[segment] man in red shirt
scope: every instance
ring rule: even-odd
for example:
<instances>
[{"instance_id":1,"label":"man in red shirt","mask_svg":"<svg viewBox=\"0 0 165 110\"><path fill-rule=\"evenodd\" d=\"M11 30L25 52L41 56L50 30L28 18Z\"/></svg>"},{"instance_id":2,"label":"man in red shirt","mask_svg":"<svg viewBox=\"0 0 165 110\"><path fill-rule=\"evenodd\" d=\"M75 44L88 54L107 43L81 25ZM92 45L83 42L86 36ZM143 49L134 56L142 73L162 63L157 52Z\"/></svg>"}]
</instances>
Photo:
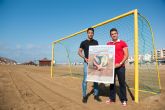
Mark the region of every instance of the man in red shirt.
<instances>
[{"instance_id":1,"label":"man in red shirt","mask_svg":"<svg viewBox=\"0 0 165 110\"><path fill-rule=\"evenodd\" d=\"M122 40L118 39L118 32L116 28L112 28L110 31L110 35L112 39L112 41L108 42L107 45L115 45L115 76L114 78L116 79L116 75L117 75L119 83L119 93L120 99L122 103L123 106L126 106L127 104L126 88L125 77L125 62L128 58L128 47L126 43ZM116 86L115 82L116 80L114 80L114 84L110 84L110 91L109 100L106 101L106 103L110 103L115 102L116 98Z\"/></svg>"}]
</instances>

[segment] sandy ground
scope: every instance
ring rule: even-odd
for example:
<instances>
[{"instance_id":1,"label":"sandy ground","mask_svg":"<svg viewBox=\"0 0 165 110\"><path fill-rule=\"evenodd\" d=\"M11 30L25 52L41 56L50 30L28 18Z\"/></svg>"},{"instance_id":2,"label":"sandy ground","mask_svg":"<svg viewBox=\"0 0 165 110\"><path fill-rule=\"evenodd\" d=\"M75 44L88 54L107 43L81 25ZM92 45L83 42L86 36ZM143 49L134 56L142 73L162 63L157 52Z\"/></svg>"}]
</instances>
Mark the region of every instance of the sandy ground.
<instances>
[{"instance_id":1,"label":"sandy ground","mask_svg":"<svg viewBox=\"0 0 165 110\"><path fill-rule=\"evenodd\" d=\"M117 95L117 102L113 104L105 104L105 102L108 98L108 91L107 93L108 88L101 86L100 91L100 97L102 100L102 102L96 102L93 98L93 94L91 93L88 100L88 104L83 104L81 101L82 97L81 88L81 78L77 77L63 76L58 77L50 78L50 68L48 67L23 66L19 65L13 66L5 65L0 65L0 110L118 110L122 109L131 110L165 110L165 102L164 104L165 96L165 71L164 66L160 68L161 79L162 89L161 94L156 95L152 95L148 93L140 93L140 101L137 105L132 99L130 93L127 93L128 97L128 107L122 107ZM92 83L88 83L88 92L92 91Z\"/></svg>"}]
</instances>

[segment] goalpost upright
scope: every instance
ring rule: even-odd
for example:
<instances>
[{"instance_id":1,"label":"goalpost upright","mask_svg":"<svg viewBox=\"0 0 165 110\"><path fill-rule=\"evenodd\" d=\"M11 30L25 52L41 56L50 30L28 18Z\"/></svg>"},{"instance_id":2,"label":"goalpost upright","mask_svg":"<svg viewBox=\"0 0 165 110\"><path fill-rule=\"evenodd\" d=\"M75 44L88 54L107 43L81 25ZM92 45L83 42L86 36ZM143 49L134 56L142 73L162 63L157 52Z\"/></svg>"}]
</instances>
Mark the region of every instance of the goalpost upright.
<instances>
[{"instance_id":1,"label":"goalpost upright","mask_svg":"<svg viewBox=\"0 0 165 110\"><path fill-rule=\"evenodd\" d=\"M134 67L135 67L134 71L135 85L135 92L134 90L135 94L134 92L135 98L135 102L137 102L138 104L139 98L139 73L138 69L139 71L138 62L138 13L137 9L135 10L134 11Z\"/></svg>"}]
</instances>

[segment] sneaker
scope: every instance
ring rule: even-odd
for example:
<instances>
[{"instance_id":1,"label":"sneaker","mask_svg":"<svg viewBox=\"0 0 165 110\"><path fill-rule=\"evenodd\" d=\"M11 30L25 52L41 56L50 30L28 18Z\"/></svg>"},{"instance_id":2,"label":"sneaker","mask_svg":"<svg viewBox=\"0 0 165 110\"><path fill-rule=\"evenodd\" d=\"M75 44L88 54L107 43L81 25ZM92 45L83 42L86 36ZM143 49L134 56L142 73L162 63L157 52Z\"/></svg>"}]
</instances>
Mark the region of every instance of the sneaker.
<instances>
[{"instance_id":1,"label":"sneaker","mask_svg":"<svg viewBox=\"0 0 165 110\"><path fill-rule=\"evenodd\" d=\"M127 101L123 101L122 104L122 106L127 106Z\"/></svg>"},{"instance_id":2,"label":"sneaker","mask_svg":"<svg viewBox=\"0 0 165 110\"><path fill-rule=\"evenodd\" d=\"M115 100L108 99L106 102L106 104L116 103L115 102Z\"/></svg>"},{"instance_id":3,"label":"sneaker","mask_svg":"<svg viewBox=\"0 0 165 110\"><path fill-rule=\"evenodd\" d=\"M85 97L83 97L82 101L83 103L87 103L87 99L88 99L86 95Z\"/></svg>"},{"instance_id":4,"label":"sneaker","mask_svg":"<svg viewBox=\"0 0 165 110\"><path fill-rule=\"evenodd\" d=\"M103 101L98 97L100 96L94 96L94 99L99 102Z\"/></svg>"}]
</instances>

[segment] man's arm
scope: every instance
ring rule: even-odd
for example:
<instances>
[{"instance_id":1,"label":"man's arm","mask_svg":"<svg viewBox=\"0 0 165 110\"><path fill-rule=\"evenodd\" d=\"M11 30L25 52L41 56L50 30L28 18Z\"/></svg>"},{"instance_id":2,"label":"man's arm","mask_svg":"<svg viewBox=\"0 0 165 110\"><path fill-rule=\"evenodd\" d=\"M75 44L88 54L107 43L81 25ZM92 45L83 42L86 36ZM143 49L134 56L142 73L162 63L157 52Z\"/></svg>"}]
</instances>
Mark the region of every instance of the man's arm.
<instances>
[{"instance_id":1,"label":"man's arm","mask_svg":"<svg viewBox=\"0 0 165 110\"><path fill-rule=\"evenodd\" d=\"M128 51L128 47L124 47L126 48L123 48L124 53L124 57L122 61L120 63L121 65L124 64L127 59L128 59L129 55Z\"/></svg>"},{"instance_id":2,"label":"man's arm","mask_svg":"<svg viewBox=\"0 0 165 110\"><path fill-rule=\"evenodd\" d=\"M128 58L129 54L128 51L128 47L124 47L126 48L123 48L124 53L124 57L122 61L118 64L115 65L115 68L117 68L123 65Z\"/></svg>"},{"instance_id":3,"label":"man's arm","mask_svg":"<svg viewBox=\"0 0 165 110\"><path fill-rule=\"evenodd\" d=\"M81 48L79 48L78 53L78 55L82 58L87 62L88 62L88 61L87 57L86 59L82 52L84 50Z\"/></svg>"}]
</instances>

